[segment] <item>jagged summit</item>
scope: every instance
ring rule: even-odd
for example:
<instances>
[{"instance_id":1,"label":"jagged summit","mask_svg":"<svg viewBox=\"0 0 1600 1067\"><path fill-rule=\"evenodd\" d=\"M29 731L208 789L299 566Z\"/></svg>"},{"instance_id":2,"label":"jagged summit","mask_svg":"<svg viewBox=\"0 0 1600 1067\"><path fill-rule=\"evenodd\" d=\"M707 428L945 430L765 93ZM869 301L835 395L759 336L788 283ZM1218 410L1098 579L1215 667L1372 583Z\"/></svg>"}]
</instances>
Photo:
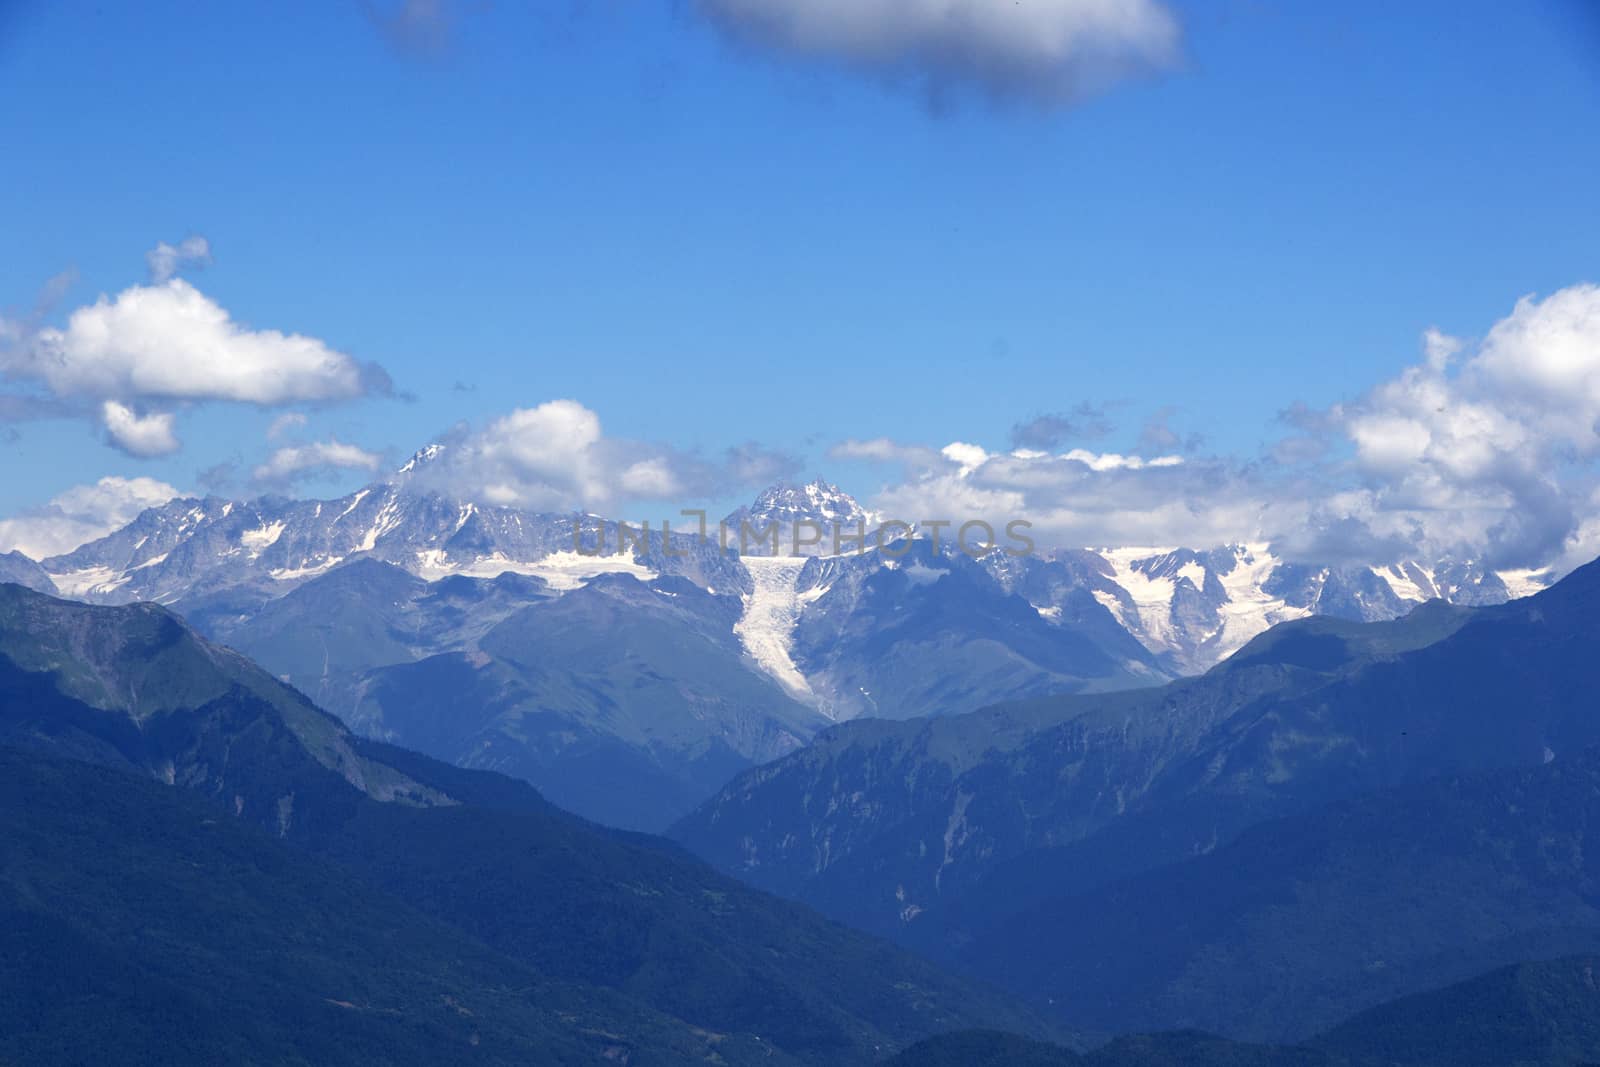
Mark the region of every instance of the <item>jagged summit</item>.
<instances>
[{"instance_id":1,"label":"jagged summit","mask_svg":"<svg viewBox=\"0 0 1600 1067\"><path fill-rule=\"evenodd\" d=\"M428 581L455 575L491 578L510 571L540 578L559 590L573 588L596 574L617 570L649 577L659 572L690 573L709 583L737 587L738 565L719 561L713 548L684 537L673 557L640 550L621 551L613 523L587 528L586 552L577 551L573 517L487 505L433 491L415 490L402 480L374 484L335 500L260 498L252 501L182 498L146 510L121 530L40 563L59 592L71 597L107 604L148 599L169 605L190 596L248 585L270 599L356 558L382 559ZM597 529L603 533L601 554L595 554ZM417 456L431 458L427 448Z\"/></svg>"},{"instance_id":2,"label":"jagged summit","mask_svg":"<svg viewBox=\"0 0 1600 1067\"><path fill-rule=\"evenodd\" d=\"M833 484L819 477L805 484L778 482L759 493L752 504L735 510L723 519L731 543L736 543L741 529L746 527L757 534L773 530L777 537L777 549L773 550L770 539L761 545L745 546L747 555L811 556L828 554L833 551L833 538L836 530L844 537L858 537L863 530L871 531L873 516L856 499ZM795 544L813 538L816 531L822 531L818 544Z\"/></svg>"},{"instance_id":3,"label":"jagged summit","mask_svg":"<svg viewBox=\"0 0 1600 1067\"><path fill-rule=\"evenodd\" d=\"M852 524L869 519L870 515L856 499L833 484L819 477L800 486L786 481L777 483L760 492L752 505L737 510L728 517L728 521L746 520L769 522L776 521L791 524L801 521L812 521L823 525Z\"/></svg>"},{"instance_id":4,"label":"jagged summit","mask_svg":"<svg viewBox=\"0 0 1600 1067\"><path fill-rule=\"evenodd\" d=\"M396 475L408 475L433 462L446 450L446 446L436 442L429 444L418 450L400 467L396 471Z\"/></svg>"},{"instance_id":5,"label":"jagged summit","mask_svg":"<svg viewBox=\"0 0 1600 1067\"><path fill-rule=\"evenodd\" d=\"M54 595L57 590L50 576L36 561L19 551L0 552L0 583L14 583L36 591Z\"/></svg>"}]
</instances>

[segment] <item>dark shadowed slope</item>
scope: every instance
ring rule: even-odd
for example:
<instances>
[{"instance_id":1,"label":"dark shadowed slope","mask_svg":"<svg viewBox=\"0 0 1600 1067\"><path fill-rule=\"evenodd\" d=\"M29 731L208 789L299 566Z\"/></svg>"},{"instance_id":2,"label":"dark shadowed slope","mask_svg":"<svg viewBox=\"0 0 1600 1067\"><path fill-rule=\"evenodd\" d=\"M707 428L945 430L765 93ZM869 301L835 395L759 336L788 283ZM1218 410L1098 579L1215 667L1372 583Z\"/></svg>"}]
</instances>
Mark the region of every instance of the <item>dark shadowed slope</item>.
<instances>
[{"instance_id":1,"label":"dark shadowed slope","mask_svg":"<svg viewBox=\"0 0 1600 1067\"><path fill-rule=\"evenodd\" d=\"M980 931L964 952L971 968L1048 999L1074 1024L1113 1031L1188 1026L1262 1040L1297 1040L1382 1000L1440 986L1512 962L1600 948L1600 753L1589 749L1530 771L1479 772L1344 801L1314 813L1260 824L1208 855L1083 894L1051 899Z\"/></svg>"},{"instance_id":2,"label":"dark shadowed slope","mask_svg":"<svg viewBox=\"0 0 1600 1067\"><path fill-rule=\"evenodd\" d=\"M920 1042L888 1061L896 1067L1571 1067L1600 1060L1600 957L1570 957L1510 966L1440 989L1388 1002L1359 1014L1301 1046L1267 1046L1235 1042L1191 1030L1120 1037L1086 1054L1004 1033L973 1031L943 1035Z\"/></svg>"},{"instance_id":3,"label":"dark shadowed slope","mask_svg":"<svg viewBox=\"0 0 1600 1067\"><path fill-rule=\"evenodd\" d=\"M180 790L78 762L0 746L0 1061L33 1064L441 1064L594 1063L621 1056L658 1063L774 1062L772 1049L748 1035L715 1035L663 1015L613 991L552 981L444 924Z\"/></svg>"},{"instance_id":4,"label":"dark shadowed slope","mask_svg":"<svg viewBox=\"0 0 1600 1067\"><path fill-rule=\"evenodd\" d=\"M189 788L215 802L219 814L255 824L548 977L609 987L708 1031L749 1033L811 1062L858 1062L940 1030L975 1024L1034 1030L1037 1025L995 993L945 975L921 960L716 874L668 843L602 829L550 807L531 787L495 775L462 770L350 735L338 722L237 655L202 641L167 612L152 606L109 608L66 603L10 586L0 587L0 739L11 745L84 758Z\"/></svg>"}]
</instances>

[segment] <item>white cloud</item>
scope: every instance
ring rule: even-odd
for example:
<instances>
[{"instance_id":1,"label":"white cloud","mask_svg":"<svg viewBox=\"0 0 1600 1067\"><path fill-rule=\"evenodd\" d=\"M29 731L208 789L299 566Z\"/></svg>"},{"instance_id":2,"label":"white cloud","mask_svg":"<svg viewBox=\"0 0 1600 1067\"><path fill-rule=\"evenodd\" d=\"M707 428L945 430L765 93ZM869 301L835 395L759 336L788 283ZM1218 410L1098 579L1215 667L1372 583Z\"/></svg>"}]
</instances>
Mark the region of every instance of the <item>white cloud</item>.
<instances>
[{"instance_id":1,"label":"white cloud","mask_svg":"<svg viewBox=\"0 0 1600 1067\"><path fill-rule=\"evenodd\" d=\"M64 492L39 509L0 521L0 551L18 550L36 560L67 552L124 526L146 508L158 506L181 494L171 485L146 477L130 478L107 476L92 485L74 487Z\"/></svg>"},{"instance_id":2,"label":"white cloud","mask_svg":"<svg viewBox=\"0 0 1600 1067\"><path fill-rule=\"evenodd\" d=\"M141 416L126 405L108 400L102 404L101 417L110 442L120 450L135 457L148 458L169 455L179 450L181 446L173 431L174 416L170 413L152 413Z\"/></svg>"},{"instance_id":3,"label":"white cloud","mask_svg":"<svg viewBox=\"0 0 1600 1067\"><path fill-rule=\"evenodd\" d=\"M209 265L212 261L209 243L206 237L195 235L186 238L175 246L166 242L161 242L146 254L146 261L152 282L158 284L166 282L185 266L201 267Z\"/></svg>"},{"instance_id":4,"label":"white cloud","mask_svg":"<svg viewBox=\"0 0 1600 1067\"><path fill-rule=\"evenodd\" d=\"M1163 455L1147 459L1140 456L1115 453L1095 453L1082 449L1073 449L1063 454L1061 458L1082 464L1095 471L1102 471L1123 469L1132 470L1179 466L1184 462L1183 457L1176 455Z\"/></svg>"},{"instance_id":5,"label":"white cloud","mask_svg":"<svg viewBox=\"0 0 1600 1067\"><path fill-rule=\"evenodd\" d=\"M792 456L748 444L731 449L716 460L662 445L607 436L596 413L575 400L561 399L513 411L476 430L462 428L444 442L444 450L404 476L424 486L474 496L489 503L547 511L583 510L607 512L628 501L664 501L686 503L740 491L792 473L798 465Z\"/></svg>"},{"instance_id":6,"label":"white cloud","mask_svg":"<svg viewBox=\"0 0 1600 1067\"><path fill-rule=\"evenodd\" d=\"M340 470L353 470L375 472L380 466L382 461L379 455L355 445L331 439L327 441L281 447L273 452L265 462L254 469L253 476L257 482L282 485L307 477L327 474Z\"/></svg>"},{"instance_id":7,"label":"white cloud","mask_svg":"<svg viewBox=\"0 0 1600 1067\"><path fill-rule=\"evenodd\" d=\"M953 442L941 448L941 454L952 463L956 464L961 475L969 474L987 461L988 455L985 449L978 445L962 442Z\"/></svg>"},{"instance_id":8,"label":"white cloud","mask_svg":"<svg viewBox=\"0 0 1600 1067\"><path fill-rule=\"evenodd\" d=\"M935 96L956 88L970 88L995 97L1024 99L1048 106L1074 102L1126 77L1173 66L1180 54L1180 26L1170 10L1156 0L778 0L699 0L700 6L715 24L743 39L800 54L828 58L892 77L909 78Z\"/></svg>"},{"instance_id":9,"label":"white cloud","mask_svg":"<svg viewBox=\"0 0 1600 1067\"><path fill-rule=\"evenodd\" d=\"M1600 287L1577 284L1541 300L1524 296L1475 348L1432 329L1423 336L1424 359L1350 404L1330 409L1327 424L1353 445L1355 467L1365 484L1338 499L1368 532L1381 538L1409 540L1436 554L1483 554L1498 567L1530 567L1568 556L1588 508L1589 461L1600 454Z\"/></svg>"},{"instance_id":10,"label":"white cloud","mask_svg":"<svg viewBox=\"0 0 1600 1067\"><path fill-rule=\"evenodd\" d=\"M1590 457L1600 450L1597 425L1600 421L1600 285L1582 284L1560 290L1541 302L1528 295L1519 300L1511 314L1492 327L1466 373L1482 381L1469 383L1553 440L1568 445L1581 455Z\"/></svg>"},{"instance_id":11,"label":"white cloud","mask_svg":"<svg viewBox=\"0 0 1600 1067\"><path fill-rule=\"evenodd\" d=\"M593 506L610 500L615 493L605 452L599 416L573 400L555 400L527 409L519 409L493 421L454 453L455 466L465 465L475 468L495 502L558 510L576 504Z\"/></svg>"},{"instance_id":12,"label":"white cloud","mask_svg":"<svg viewBox=\"0 0 1600 1067\"><path fill-rule=\"evenodd\" d=\"M232 400L265 406L356 398L372 388L363 366L315 338L271 330L251 330L236 323L222 307L180 278L157 285L129 287L112 299L105 296L71 313L65 328L42 328L28 342L0 356L0 367L9 377L38 381L56 395L127 401L136 398L172 401Z\"/></svg>"},{"instance_id":13,"label":"white cloud","mask_svg":"<svg viewBox=\"0 0 1600 1067\"><path fill-rule=\"evenodd\" d=\"M57 416L87 418L105 427L109 444L138 457L170 454L182 447L173 428L179 410L207 402L235 402L267 407L335 402L391 392L389 377L377 365L360 363L312 336L246 327L194 286L172 274L182 266L209 262L209 246L203 237L190 237L176 246L162 243L146 255L154 283L134 286L72 311L62 326L41 326L42 314L26 320L0 320L0 378L21 387L14 393L0 393L0 418Z\"/></svg>"}]
</instances>

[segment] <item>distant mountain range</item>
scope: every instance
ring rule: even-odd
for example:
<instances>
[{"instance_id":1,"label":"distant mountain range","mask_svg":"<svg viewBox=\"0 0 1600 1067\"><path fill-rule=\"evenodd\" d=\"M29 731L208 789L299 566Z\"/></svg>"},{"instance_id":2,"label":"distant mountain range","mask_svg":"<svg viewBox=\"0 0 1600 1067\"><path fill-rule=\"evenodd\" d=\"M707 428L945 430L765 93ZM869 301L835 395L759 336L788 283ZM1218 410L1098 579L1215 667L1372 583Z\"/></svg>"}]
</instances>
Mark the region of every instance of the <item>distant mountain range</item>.
<instances>
[{"instance_id":1,"label":"distant mountain range","mask_svg":"<svg viewBox=\"0 0 1600 1067\"><path fill-rule=\"evenodd\" d=\"M619 523L596 516L539 513L482 505L441 493L416 480L443 448L430 445L391 478L332 502L265 497L250 502L185 498L148 510L122 529L34 568L16 552L0 559L8 574L48 580L64 595L107 604L146 599L168 604L227 589L247 589L264 602L355 558L379 558L430 582L444 577L492 577L508 572L541 578L559 592L576 587L599 573L622 572L647 580L661 574L687 577L710 591L748 595L757 579L738 553L741 530L752 531L746 556L772 557L773 537L789 565L767 599L815 601L817 582L780 588L811 557L831 556L837 531L846 557L862 555L880 565L893 561L878 552L849 552L852 539L877 530L879 519L837 487L820 479L800 486L780 482L722 520L702 541L690 523L676 527L666 543L658 526L646 542L619 551ZM1375 567L1319 566L1284 562L1263 545L1233 545L1208 550L1115 548L1014 556L997 549L981 558L1004 592L1021 596L1049 622L1072 628L1108 616L1173 673L1195 673L1218 662L1274 623L1313 614L1373 622L1396 617L1430 598L1475 606L1527 595L1549 582L1543 573L1489 571L1470 561L1404 562ZM801 524L822 534L818 544L795 547L794 531ZM945 537L946 555L960 554Z\"/></svg>"},{"instance_id":2,"label":"distant mountain range","mask_svg":"<svg viewBox=\"0 0 1600 1067\"><path fill-rule=\"evenodd\" d=\"M885 549L834 551L880 520L827 481L775 485L724 519L727 548L714 523L703 540L688 522L669 536L599 517L485 506L431 489L444 446L429 446L388 479L334 501L179 499L146 511L113 534L39 563L14 553L0 557L0 577L43 591L108 605L148 600L171 606L210 637L244 651L364 732L460 764L523 776L578 813L634 829L663 830L740 771L795 750L833 722L862 717L901 719L960 714L1005 701L1153 685L1215 664L1275 622L1316 614L1364 620L1393 619L1435 596L1457 603L1493 603L1537 586L1527 575L1506 578L1469 564L1315 569L1278 561L1262 545L1197 552L1122 549L1017 557L998 549L973 560L951 543L907 534ZM742 530L771 531L781 555L768 539L736 551Z\"/></svg>"}]
</instances>

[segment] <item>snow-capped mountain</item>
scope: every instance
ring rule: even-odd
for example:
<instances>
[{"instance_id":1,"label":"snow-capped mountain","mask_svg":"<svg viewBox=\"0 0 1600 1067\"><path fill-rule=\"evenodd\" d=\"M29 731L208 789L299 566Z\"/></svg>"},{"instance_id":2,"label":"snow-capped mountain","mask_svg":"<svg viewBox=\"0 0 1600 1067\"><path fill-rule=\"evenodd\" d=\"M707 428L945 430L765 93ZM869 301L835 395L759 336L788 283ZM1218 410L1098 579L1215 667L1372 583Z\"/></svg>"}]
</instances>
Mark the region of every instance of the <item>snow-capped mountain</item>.
<instances>
[{"instance_id":1,"label":"snow-capped mountain","mask_svg":"<svg viewBox=\"0 0 1600 1067\"><path fill-rule=\"evenodd\" d=\"M819 478L801 486L782 481L762 491L751 505L734 510L721 521L729 544L740 548L745 556L807 557L827 555L846 550L875 529L874 516L840 488Z\"/></svg>"},{"instance_id":2,"label":"snow-capped mountain","mask_svg":"<svg viewBox=\"0 0 1600 1067\"><path fill-rule=\"evenodd\" d=\"M10 573L75 598L105 602L148 600L171 604L233 590L240 610L249 610L353 559L380 559L427 581L514 573L539 580L550 593L574 589L600 574L623 572L645 581L664 575L685 577L711 592L740 596L744 608L734 630L746 654L792 696L839 718L887 712L872 685L907 684L866 665L864 656L908 656L906 612L934 613L951 624L913 657L929 670L980 671L966 646L979 641L1006 652L980 669L1001 676L1000 663L1023 646L1020 692L1044 676L1067 688L1108 688L1206 670L1276 623L1315 614L1367 621L1395 618L1435 597L1461 604L1497 603L1546 585L1543 575L1493 573L1470 561L1410 562L1380 567L1315 566L1279 559L1265 545L1232 545L1207 550L1108 548L1019 557L995 550L973 564L951 543L937 557L871 548L875 517L852 497L827 481L774 485L725 519L728 550L688 532L675 533L668 552L655 532L648 541L619 545L619 525L596 516L544 514L475 503L431 490L416 475L444 451L437 444L419 452L390 480L331 501L180 499L146 511L120 531L32 568L21 556L7 563ZM1086 641L1098 651L1065 667L1059 649L1036 644L1039 622L1058 644ZM1019 630L1000 601L1019 598L1038 619ZM1003 698L1012 687L987 683L969 687L973 694ZM753 531L745 555L738 557L740 528ZM866 530L869 548L848 547ZM846 547L834 554L835 531ZM898 702L897 715L915 711Z\"/></svg>"},{"instance_id":3,"label":"snow-capped mountain","mask_svg":"<svg viewBox=\"0 0 1600 1067\"><path fill-rule=\"evenodd\" d=\"M459 575L489 577L511 572L539 578L557 590L573 588L600 573L624 572L647 579L662 573L685 575L708 587L738 590L748 581L742 568L711 545L689 535L674 535L671 553L664 552L659 532L621 545L618 524L593 516L543 514L483 505L400 484L378 483L336 500L322 501L266 497L247 502L185 498L145 511L127 527L41 564L63 595L96 602L150 600L166 604L224 588L250 586L269 600L347 561L362 558L382 559L428 581Z\"/></svg>"}]
</instances>

